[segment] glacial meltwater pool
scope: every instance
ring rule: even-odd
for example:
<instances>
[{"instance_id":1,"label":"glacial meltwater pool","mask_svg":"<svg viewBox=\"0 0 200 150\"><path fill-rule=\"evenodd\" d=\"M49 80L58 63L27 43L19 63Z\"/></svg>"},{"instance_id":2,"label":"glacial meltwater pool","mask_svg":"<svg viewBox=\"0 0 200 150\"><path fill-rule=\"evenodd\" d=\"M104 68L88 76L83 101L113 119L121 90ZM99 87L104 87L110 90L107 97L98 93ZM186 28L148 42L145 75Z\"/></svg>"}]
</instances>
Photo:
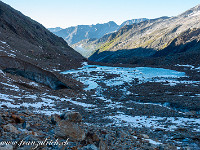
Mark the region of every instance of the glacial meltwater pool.
<instances>
[{"instance_id":1,"label":"glacial meltwater pool","mask_svg":"<svg viewBox=\"0 0 200 150\"><path fill-rule=\"evenodd\" d=\"M107 66L91 65L87 65L87 64L82 67L76 70L71 70L63 72L60 73L65 74L72 74L75 79L81 82L86 86L84 90L89 90L94 89L98 87L100 82L106 84L106 86L119 86L124 84L127 83L129 84L134 81L138 81L138 83L151 82L164 82L169 83L176 82L177 79L181 77L186 77L184 72L180 72L173 70L160 68L142 67L129 68L127 67L113 67ZM109 79L108 77L109 74Z\"/></svg>"}]
</instances>

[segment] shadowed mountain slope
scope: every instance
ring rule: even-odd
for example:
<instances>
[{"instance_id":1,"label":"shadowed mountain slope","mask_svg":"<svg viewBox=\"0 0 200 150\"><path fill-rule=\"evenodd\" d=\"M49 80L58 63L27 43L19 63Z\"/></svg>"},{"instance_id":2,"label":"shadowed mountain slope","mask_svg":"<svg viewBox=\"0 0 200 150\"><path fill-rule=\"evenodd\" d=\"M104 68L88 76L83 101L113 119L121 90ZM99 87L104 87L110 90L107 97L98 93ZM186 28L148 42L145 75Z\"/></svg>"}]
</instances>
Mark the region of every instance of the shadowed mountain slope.
<instances>
[{"instance_id":1,"label":"shadowed mountain slope","mask_svg":"<svg viewBox=\"0 0 200 150\"><path fill-rule=\"evenodd\" d=\"M160 57L167 57L171 60L158 61L156 64L159 62L159 64L169 62L174 63L172 62L176 62L171 59L176 59L180 57L179 63L181 60L186 63L187 59L180 59L195 53L196 57L199 55L199 44L200 36L199 38L200 18L200 5L199 5L187 11L182 14L175 17L170 18L164 17L156 19L145 21L138 24L135 24L122 27L119 31L113 33L108 36L98 40L99 41L93 41L89 43L91 48L94 43L99 46L94 48L98 49L89 59L93 61L111 62L126 63L122 59L120 55L118 54L119 50L124 52L122 53L127 53L127 58L126 62L138 62L134 60L141 59L135 53L138 49L138 53L141 53L140 56L148 56L148 59L152 57L153 61L154 59ZM105 57L105 53L109 53L107 52L112 52L113 57ZM154 50L154 54L152 51L148 51L149 49ZM133 52L130 55L130 50ZM137 57L133 59L133 56ZM141 51L139 50L144 49Z\"/></svg>"},{"instance_id":2,"label":"shadowed mountain slope","mask_svg":"<svg viewBox=\"0 0 200 150\"><path fill-rule=\"evenodd\" d=\"M70 47L68 45L62 38L58 37L52 33L43 26L37 22L26 16L25 16L20 12L14 9L8 5L0 1L0 62L0 69L4 69L5 71L9 69L16 72L19 68L18 72L21 71L26 72L26 76L30 72L32 67L32 73L36 72L41 73L44 78L50 76L54 78L57 82L60 75L55 70L65 70L80 67L82 62L86 60L82 56ZM13 63L4 63L9 61L14 63L19 61L24 63L18 63L13 67L9 66ZM76 82L71 79L65 82ZM25 66L29 66L29 71L27 71ZM68 83L72 86L74 84ZM53 86L48 85L52 88ZM6 61L3 60L6 58Z\"/></svg>"}]
</instances>

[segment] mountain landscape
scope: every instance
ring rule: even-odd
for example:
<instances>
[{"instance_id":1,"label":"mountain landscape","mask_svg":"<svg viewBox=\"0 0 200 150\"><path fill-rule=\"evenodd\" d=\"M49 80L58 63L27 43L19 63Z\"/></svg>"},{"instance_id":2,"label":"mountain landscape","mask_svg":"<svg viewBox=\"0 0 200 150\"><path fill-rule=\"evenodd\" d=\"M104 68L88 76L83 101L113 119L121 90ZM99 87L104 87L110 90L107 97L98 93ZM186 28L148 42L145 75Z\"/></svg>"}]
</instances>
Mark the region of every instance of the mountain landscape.
<instances>
[{"instance_id":1,"label":"mountain landscape","mask_svg":"<svg viewBox=\"0 0 200 150\"><path fill-rule=\"evenodd\" d=\"M109 22L104 24L88 25L79 25L74 27L70 27L65 29L61 29L61 30L55 32L55 31L53 32L53 29L48 29L51 31L58 36L63 38L67 43L71 45L76 43L84 39L95 38L100 38L104 35L108 33L113 32L116 30L117 30L118 26L115 22L111 21Z\"/></svg>"},{"instance_id":2,"label":"mountain landscape","mask_svg":"<svg viewBox=\"0 0 200 150\"><path fill-rule=\"evenodd\" d=\"M129 25L134 23L138 23L149 19L143 18L140 19L136 19L128 20L124 22L120 25L118 25L113 21L108 22L108 23L92 25L79 25L74 27L70 27L65 29L61 29L60 27L54 28L49 28L50 31L56 35L63 38L69 45L72 45L82 40L87 39L98 39L102 37L106 34L108 34L118 30L123 26L125 25Z\"/></svg>"},{"instance_id":3,"label":"mountain landscape","mask_svg":"<svg viewBox=\"0 0 200 150\"><path fill-rule=\"evenodd\" d=\"M168 63L166 61L174 62L175 58L181 59L184 61L191 61L184 58L188 58L187 55L194 55L194 61L190 63L195 63L199 58L199 31L200 23L198 18L200 17L200 7L199 5L175 17L170 18L166 17L145 21L138 24L129 25L123 27L118 31L102 38L94 41L82 43L82 47L86 49L90 49L90 47L93 52L95 48L96 51L89 59L93 61L107 62L124 63L130 62L131 64L138 63L139 57L143 58L148 57L152 63L159 63L152 60L156 57L168 56L165 60L161 61L164 63ZM182 60L177 60L176 63L181 63ZM193 45L192 47L189 45ZM123 59L126 58L126 60ZM183 63L189 63L185 62Z\"/></svg>"},{"instance_id":4,"label":"mountain landscape","mask_svg":"<svg viewBox=\"0 0 200 150\"><path fill-rule=\"evenodd\" d=\"M200 4L175 17L162 17L154 19L145 19L147 18L129 20L119 25L112 21L104 24L90 25L80 25L63 29L59 27L47 29L42 25L6 4L0 1L0 125L0 150L46 149L51 150L123 150L128 149L147 150L168 150L185 149L196 150L200 149L200 77ZM71 47L79 47L75 50Z\"/></svg>"}]
</instances>

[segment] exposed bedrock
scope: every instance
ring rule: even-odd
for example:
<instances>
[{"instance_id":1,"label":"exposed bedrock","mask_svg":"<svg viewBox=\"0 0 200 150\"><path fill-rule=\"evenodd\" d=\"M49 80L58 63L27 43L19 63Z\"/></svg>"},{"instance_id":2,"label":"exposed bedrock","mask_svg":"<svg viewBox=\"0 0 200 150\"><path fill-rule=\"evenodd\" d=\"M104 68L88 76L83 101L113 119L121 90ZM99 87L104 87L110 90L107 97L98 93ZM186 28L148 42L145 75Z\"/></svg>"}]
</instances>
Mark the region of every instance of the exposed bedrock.
<instances>
[{"instance_id":1,"label":"exposed bedrock","mask_svg":"<svg viewBox=\"0 0 200 150\"><path fill-rule=\"evenodd\" d=\"M44 70L34 65L29 63L15 58L9 57L4 57L0 56L0 66L2 70L2 71L15 75L21 76L23 77L34 81L48 86L52 89L56 90L60 89L71 88L62 82L52 73Z\"/></svg>"}]
</instances>

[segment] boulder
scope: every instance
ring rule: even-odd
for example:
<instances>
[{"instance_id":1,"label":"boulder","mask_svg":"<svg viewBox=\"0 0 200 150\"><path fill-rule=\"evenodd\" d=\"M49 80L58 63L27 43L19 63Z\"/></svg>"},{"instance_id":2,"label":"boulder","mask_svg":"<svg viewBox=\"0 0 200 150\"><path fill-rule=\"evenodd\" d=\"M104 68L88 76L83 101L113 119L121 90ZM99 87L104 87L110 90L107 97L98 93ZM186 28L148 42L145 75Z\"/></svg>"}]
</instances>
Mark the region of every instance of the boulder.
<instances>
[{"instance_id":1,"label":"boulder","mask_svg":"<svg viewBox=\"0 0 200 150\"><path fill-rule=\"evenodd\" d=\"M0 125L6 124L5 123L5 122L2 116L0 116Z\"/></svg>"},{"instance_id":2,"label":"boulder","mask_svg":"<svg viewBox=\"0 0 200 150\"><path fill-rule=\"evenodd\" d=\"M89 131L86 135L85 141L87 142L85 143L92 144L96 142L99 142L100 140L98 136L97 134L96 136L96 133Z\"/></svg>"},{"instance_id":3,"label":"boulder","mask_svg":"<svg viewBox=\"0 0 200 150\"><path fill-rule=\"evenodd\" d=\"M57 114L53 114L52 116L51 114L51 123L55 125L56 124L61 121L61 117Z\"/></svg>"},{"instance_id":4,"label":"boulder","mask_svg":"<svg viewBox=\"0 0 200 150\"><path fill-rule=\"evenodd\" d=\"M108 148L106 144L103 140L101 140L99 145L99 149L102 150L108 150Z\"/></svg>"},{"instance_id":5,"label":"boulder","mask_svg":"<svg viewBox=\"0 0 200 150\"><path fill-rule=\"evenodd\" d=\"M141 137L147 139L149 139L149 136L145 134L141 134Z\"/></svg>"},{"instance_id":6,"label":"boulder","mask_svg":"<svg viewBox=\"0 0 200 150\"><path fill-rule=\"evenodd\" d=\"M72 122L71 122L67 120L61 120L58 124L55 129L55 135L58 137L65 138L69 138L69 140L76 141L82 141L85 137L85 133L83 129L81 128L80 128L79 124Z\"/></svg>"},{"instance_id":7,"label":"boulder","mask_svg":"<svg viewBox=\"0 0 200 150\"><path fill-rule=\"evenodd\" d=\"M90 144L88 145L83 147L82 150L99 150L94 144Z\"/></svg>"},{"instance_id":8,"label":"boulder","mask_svg":"<svg viewBox=\"0 0 200 150\"><path fill-rule=\"evenodd\" d=\"M20 116L12 114L11 116L15 121L17 123L23 123L24 121Z\"/></svg>"},{"instance_id":9,"label":"boulder","mask_svg":"<svg viewBox=\"0 0 200 150\"><path fill-rule=\"evenodd\" d=\"M14 134L19 134L20 132L21 131L17 130L17 128L11 124L8 124L3 126L4 131L9 132L16 133Z\"/></svg>"},{"instance_id":10,"label":"boulder","mask_svg":"<svg viewBox=\"0 0 200 150\"><path fill-rule=\"evenodd\" d=\"M64 114L63 119L71 122L81 122L82 121L82 117L80 113L78 112L68 112Z\"/></svg>"},{"instance_id":11,"label":"boulder","mask_svg":"<svg viewBox=\"0 0 200 150\"><path fill-rule=\"evenodd\" d=\"M13 150L13 146L11 145L7 145L3 146L0 146L0 150Z\"/></svg>"}]
</instances>

